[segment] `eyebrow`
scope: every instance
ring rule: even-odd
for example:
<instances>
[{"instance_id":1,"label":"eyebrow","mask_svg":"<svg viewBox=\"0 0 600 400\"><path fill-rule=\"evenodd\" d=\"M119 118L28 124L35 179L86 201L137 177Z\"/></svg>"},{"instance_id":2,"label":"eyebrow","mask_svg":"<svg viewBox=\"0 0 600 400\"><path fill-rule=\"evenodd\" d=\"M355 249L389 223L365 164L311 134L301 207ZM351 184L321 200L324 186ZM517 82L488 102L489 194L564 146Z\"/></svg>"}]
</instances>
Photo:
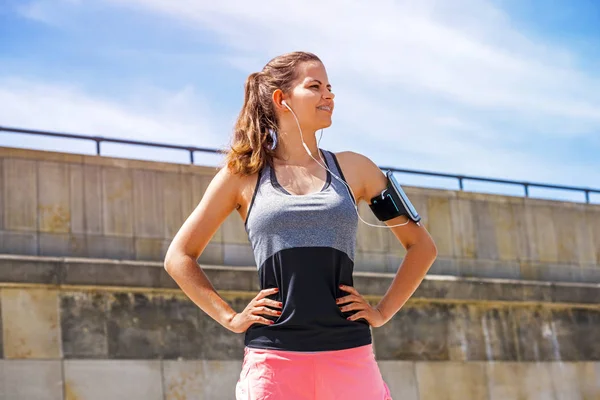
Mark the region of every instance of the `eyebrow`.
<instances>
[{"instance_id":1,"label":"eyebrow","mask_svg":"<svg viewBox=\"0 0 600 400\"><path fill-rule=\"evenodd\" d=\"M322 82L317 79L313 79L309 82L311 82L315 81L322 85ZM326 86L329 88L333 87L329 84Z\"/></svg>"}]
</instances>

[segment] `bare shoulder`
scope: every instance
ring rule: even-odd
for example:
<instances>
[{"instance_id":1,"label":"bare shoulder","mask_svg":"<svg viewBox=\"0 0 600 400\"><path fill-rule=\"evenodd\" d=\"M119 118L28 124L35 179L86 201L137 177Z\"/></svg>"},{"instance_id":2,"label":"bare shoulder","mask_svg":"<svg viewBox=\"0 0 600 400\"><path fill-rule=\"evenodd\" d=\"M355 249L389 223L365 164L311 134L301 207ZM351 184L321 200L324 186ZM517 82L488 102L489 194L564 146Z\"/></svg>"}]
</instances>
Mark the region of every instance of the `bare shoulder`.
<instances>
[{"instance_id":1,"label":"bare shoulder","mask_svg":"<svg viewBox=\"0 0 600 400\"><path fill-rule=\"evenodd\" d=\"M385 175L375 163L368 157L360 153L352 151L344 151L335 154L345 177L347 181L352 187L358 200L363 199L368 202L372 198L381 192L385 188L387 183Z\"/></svg>"}]
</instances>

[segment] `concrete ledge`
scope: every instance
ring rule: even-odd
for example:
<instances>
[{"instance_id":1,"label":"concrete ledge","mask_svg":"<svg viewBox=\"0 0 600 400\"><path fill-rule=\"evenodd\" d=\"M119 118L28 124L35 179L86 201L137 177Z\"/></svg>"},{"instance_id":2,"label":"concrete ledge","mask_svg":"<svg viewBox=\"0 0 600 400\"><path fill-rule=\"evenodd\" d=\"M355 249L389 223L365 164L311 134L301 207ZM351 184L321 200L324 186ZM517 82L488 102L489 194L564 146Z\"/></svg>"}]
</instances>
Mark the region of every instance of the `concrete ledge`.
<instances>
[{"instance_id":1,"label":"concrete ledge","mask_svg":"<svg viewBox=\"0 0 600 400\"><path fill-rule=\"evenodd\" d=\"M178 289L178 285L168 274L161 263L136 261L51 257L0 255L0 284L34 284L57 285L107 286L172 289ZM428 275L412 297L413 300L474 301L550 303L579 304L600 307L600 284L568 283L482 278L474 278ZM239 292L256 292L260 289L256 268L202 265L203 269L217 290ZM364 296L379 297L384 295L396 274L388 273L354 272L354 282L356 287Z\"/></svg>"}]
</instances>

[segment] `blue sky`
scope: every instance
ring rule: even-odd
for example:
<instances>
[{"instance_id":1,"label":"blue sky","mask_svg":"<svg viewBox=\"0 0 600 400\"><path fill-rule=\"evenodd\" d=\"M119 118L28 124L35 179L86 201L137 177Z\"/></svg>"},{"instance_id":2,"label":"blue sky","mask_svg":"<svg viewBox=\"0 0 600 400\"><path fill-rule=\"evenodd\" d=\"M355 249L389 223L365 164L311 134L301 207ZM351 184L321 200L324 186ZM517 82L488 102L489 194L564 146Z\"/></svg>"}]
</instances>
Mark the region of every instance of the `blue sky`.
<instances>
[{"instance_id":1,"label":"blue sky","mask_svg":"<svg viewBox=\"0 0 600 400\"><path fill-rule=\"evenodd\" d=\"M309 50L322 57L337 96L333 126L323 132L322 147L335 151L351 150L363 153L380 165L423 170L600 188L600 3L594 0L396 1L367 2L346 0L287 2L278 1L66 0L0 0L0 125L212 147L225 147L240 106L244 80L249 73L259 70L273 56L292 50ZM1 133L0 145L93 153L91 144ZM105 154L186 162L186 153L107 145ZM401 180L409 184L457 187L454 181L402 176ZM522 189L467 183L467 188L520 194ZM581 200L581 194L534 191L536 195ZM218 159L197 157L203 162L215 164Z\"/></svg>"}]
</instances>

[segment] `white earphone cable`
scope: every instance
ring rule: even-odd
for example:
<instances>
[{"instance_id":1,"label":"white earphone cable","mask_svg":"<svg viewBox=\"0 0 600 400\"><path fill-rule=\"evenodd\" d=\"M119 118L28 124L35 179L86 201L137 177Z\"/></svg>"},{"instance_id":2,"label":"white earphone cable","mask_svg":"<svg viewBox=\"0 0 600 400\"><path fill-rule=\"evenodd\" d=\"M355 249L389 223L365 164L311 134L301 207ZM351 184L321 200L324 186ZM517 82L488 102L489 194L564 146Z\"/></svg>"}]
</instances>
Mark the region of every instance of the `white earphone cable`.
<instances>
[{"instance_id":1,"label":"white earphone cable","mask_svg":"<svg viewBox=\"0 0 600 400\"><path fill-rule=\"evenodd\" d=\"M371 224L363 220L359 213L356 202L356 198L352 190L349 185L336 175L329 169L324 165L325 163L317 146L319 157L323 163L323 164L314 158L305 142L304 142L302 130L300 126L299 121L293 110L284 102L281 103L288 108L294 117L301 135L301 138L303 146L311 158L319 164L323 168L330 172L332 176L333 176L345 185L349 190L354 200L353 203L356 213L359 219L364 223L370 226L377 228L391 228L395 227L404 226L410 222L409 218L407 222L400 224L388 226L384 226ZM322 129L321 131L321 137L322 135Z\"/></svg>"}]
</instances>

